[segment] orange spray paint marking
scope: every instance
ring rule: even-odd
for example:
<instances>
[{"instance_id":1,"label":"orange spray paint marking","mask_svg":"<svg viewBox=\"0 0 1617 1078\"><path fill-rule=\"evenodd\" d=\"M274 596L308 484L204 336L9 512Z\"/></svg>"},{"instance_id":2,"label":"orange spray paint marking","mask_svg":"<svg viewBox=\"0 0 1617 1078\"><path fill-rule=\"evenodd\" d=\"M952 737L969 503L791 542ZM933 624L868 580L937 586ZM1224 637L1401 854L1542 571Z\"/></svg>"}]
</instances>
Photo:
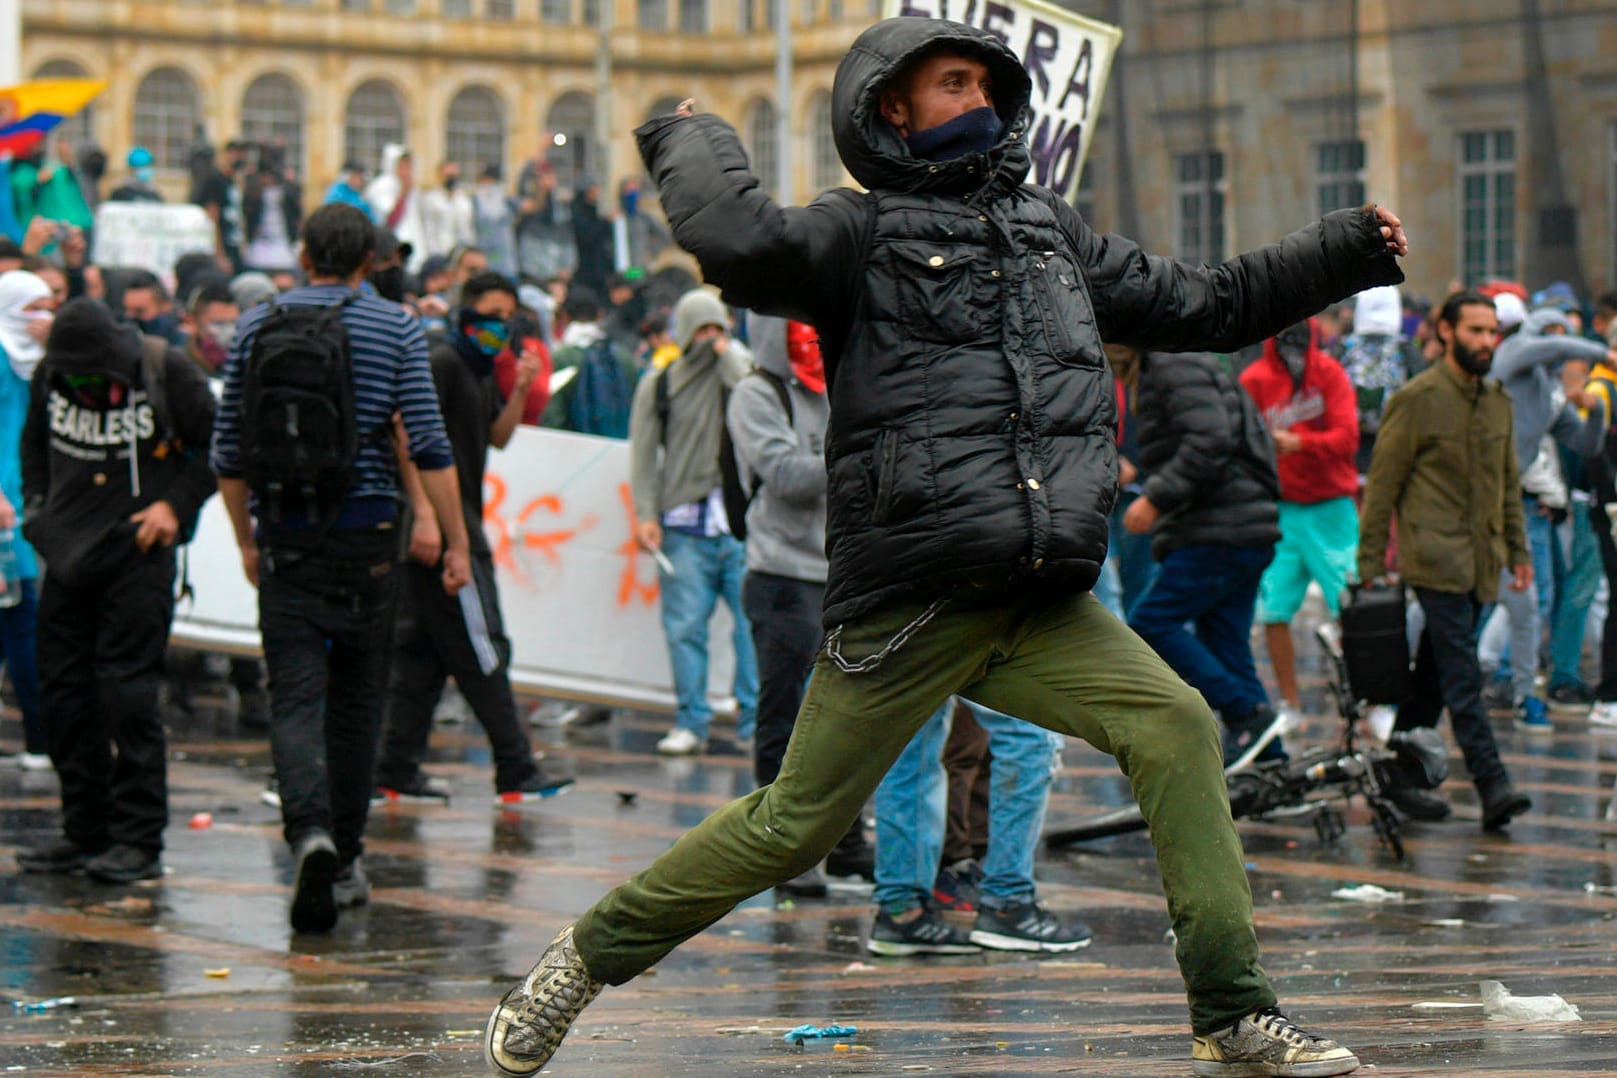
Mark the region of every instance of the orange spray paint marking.
<instances>
[{"instance_id":1,"label":"orange spray paint marking","mask_svg":"<svg viewBox=\"0 0 1617 1078\"><path fill-rule=\"evenodd\" d=\"M484 531L491 534L492 557L496 564L524 584L528 582L516 563L509 529L499 511L507 496L507 486L502 478L492 473L484 473L485 494L483 516Z\"/></svg>"},{"instance_id":2,"label":"orange spray paint marking","mask_svg":"<svg viewBox=\"0 0 1617 1078\"><path fill-rule=\"evenodd\" d=\"M655 575L650 583L641 584L639 580L640 550L634 536L636 517L629 483L620 483L619 491L625 510L630 535L619 548L619 552L625 559L625 566L620 581L618 596L618 607L627 609L636 598L649 607L656 603L660 591Z\"/></svg>"},{"instance_id":3,"label":"orange spray paint marking","mask_svg":"<svg viewBox=\"0 0 1617 1078\"><path fill-rule=\"evenodd\" d=\"M523 544L526 548L539 550L544 557L558 567L562 564L558 549L576 538L583 532L594 528L599 522L595 515L586 516L576 528L533 533L527 530L530 518L536 513L543 510L559 517L563 511L563 501L558 495L545 495L528 502L516 520L522 535Z\"/></svg>"}]
</instances>

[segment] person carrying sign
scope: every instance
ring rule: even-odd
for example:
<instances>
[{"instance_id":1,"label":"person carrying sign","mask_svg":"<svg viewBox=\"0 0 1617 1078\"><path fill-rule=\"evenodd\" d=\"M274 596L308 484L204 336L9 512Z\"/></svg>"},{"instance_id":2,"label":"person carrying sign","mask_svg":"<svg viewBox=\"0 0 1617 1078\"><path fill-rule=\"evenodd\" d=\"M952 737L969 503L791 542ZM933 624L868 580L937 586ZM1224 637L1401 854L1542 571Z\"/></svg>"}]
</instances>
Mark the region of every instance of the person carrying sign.
<instances>
[{"instance_id":1,"label":"person carrying sign","mask_svg":"<svg viewBox=\"0 0 1617 1078\"><path fill-rule=\"evenodd\" d=\"M1196 1074L1335 1075L1357 1068L1354 1054L1289 1022L1260 963L1240 840L1229 813L1217 727L1208 705L1089 593L1106 553L1107 515L1117 491L1114 403L1101 340L1163 352L1239 349L1372 284L1397 282L1407 243L1397 216L1371 207L1337 212L1277 243L1211 268L1150 256L1125 238L1099 235L1049 190L1026 184L1029 76L998 37L952 22L897 17L867 28L840 64L833 92L836 143L845 166L870 193L830 190L805 208L781 208L763 192L730 125L685 106L638 129L639 145L679 241L734 304L811 323L820 330L830 388L827 637L777 781L710 815L641 874L610 893L558 936L530 973L494 1008L485 1035L485 1058L499 1075L530 1075L543 1068L582 1009L606 985L628 982L750 895L803 871L833 846L912 735L951 693L1083 739L1117 757L1151 826L1189 1001Z\"/></svg>"}]
</instances>

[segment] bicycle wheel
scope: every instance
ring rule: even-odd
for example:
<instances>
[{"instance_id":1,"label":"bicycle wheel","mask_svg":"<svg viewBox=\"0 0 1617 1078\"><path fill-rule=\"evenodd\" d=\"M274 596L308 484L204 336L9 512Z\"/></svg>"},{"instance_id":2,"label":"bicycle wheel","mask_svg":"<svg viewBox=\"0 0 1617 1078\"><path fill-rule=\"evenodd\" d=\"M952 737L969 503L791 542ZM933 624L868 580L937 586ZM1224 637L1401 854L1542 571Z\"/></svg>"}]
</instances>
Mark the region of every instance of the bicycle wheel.
<instances>
[{"instance_id":1,"label":"bicycle wheel","mask_svg":"<svg viewBox=\"0 0 1617 1078\"><path fill-rule=\"evenodd\" d=\"M1050 849L1064 848L1073 844L1146 830L1147 824L1137 805L1130 805L1091 817L1073 827L1047 832L1044 839L1046 847Z\"/></svg>"}]
</instances>

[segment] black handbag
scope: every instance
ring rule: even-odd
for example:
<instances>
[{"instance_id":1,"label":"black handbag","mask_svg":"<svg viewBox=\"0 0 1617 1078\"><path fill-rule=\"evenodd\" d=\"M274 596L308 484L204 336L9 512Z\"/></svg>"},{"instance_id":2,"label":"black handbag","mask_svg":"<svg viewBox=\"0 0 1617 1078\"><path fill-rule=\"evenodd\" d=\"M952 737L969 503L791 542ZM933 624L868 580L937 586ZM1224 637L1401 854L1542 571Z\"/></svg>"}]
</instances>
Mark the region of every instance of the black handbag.
<instances>
[{"instance_id":1,"label":"black handbag","mask_svg":"<svg viewBox=\"0 0 1617 1078\"><path fill-rule=\"evenodd\" d=\"M1411 658L1407 632L1407 603L1404 585L1400 583L1380 586L1352 585L1343 593L1340 614L1343 656L1353 697L1373 705L1397 705L1402 701L1410 673Z\"/></svg>"}]
</instances>

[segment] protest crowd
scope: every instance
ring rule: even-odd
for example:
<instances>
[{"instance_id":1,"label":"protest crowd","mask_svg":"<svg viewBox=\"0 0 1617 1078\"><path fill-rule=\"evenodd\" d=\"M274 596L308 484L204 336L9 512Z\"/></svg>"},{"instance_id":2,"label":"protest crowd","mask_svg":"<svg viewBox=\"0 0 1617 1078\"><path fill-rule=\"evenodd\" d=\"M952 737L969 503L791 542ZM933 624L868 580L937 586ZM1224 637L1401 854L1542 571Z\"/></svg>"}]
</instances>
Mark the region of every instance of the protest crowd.
<instances>
[{"instance_id":1,"label":"protest crowd","mask_svg":"<svg viewBox=\"0 0 1617 1078\"><path fill-rule=\"evenodd\" d=\"M317 199L270 145L198 147L188 199L213 222L215 244L164 267L101 265L90 258L100 202L161 202L144 147L121 148L126 173L106 177L53 150L9 162L0 245L0 650L24 736L11 762L61 778L62 834L18 853L20 867L125 884L161 875L167 803L164 718L210 678L229 682L241 727L269 739L285 836L297 867L290 924L318 934L368 897L363 832L373 802L447 800L446 786L424 767L435 708L451 683L489 738L495 803L537 802L574 782L565 760L535 751L514 691L482 499L487 458L525 425L627 440L637 544L661 566L659 603L678 705L656 751L671 757L742 751L780 826L809 836L787 851L724 809L666 855L688 869L698 841L757 853L759 871L734 886L812 900L836 877L874 884L868 951L885 956L1079 950L1093 935L1078 915L1041 902L1033 863L1066 733L1128 749L1143 804L1159 782L1148 738L1111 721L1053 720L961 642L1039 617L1118 648L1122 666L1183 692L1141 688L1130 706L1177 724L1217 714L1210 780L1276 723L1290 731L1301 708L1293 625L1312 595L1330 618L1353 586L1406 588L1414 649L1406 698L1371 715L1376 734L1436 725L1445 709L1491 832L1530 808L1501 763L1492 723L1543 732L1570 721L1617 728L1617 457L1608 434L1617 400L1617 293L1583 297L1561 282L1461 281L1435 303L1398 288L1396 218L1345 210L1318 225L1363 254L1358 265L1329 264L1316 231L1287 238L1287 254L1317 275L1291 293L1284 323L1177 310L1150 333L1122 331L1145 299L1124 295L1117 245L1103 252L1077 215L1001 180L980 219L1088 278L1095 317L1041 279L1039 301L1096 339L1025 336L1043 375L994 373L959 389L997 409L1043 383L1083 420L1038 428L951 409L906 375L891 320L850 312L853 287L904 313L917 345L980 353L985 279L929 293L926 260L942 233L886 228L940 214L986 244L950 187L914 185L914 164L1002 154L1020 84L992 39L961 37L941 53L878 23L870 48L920 68L944 57L999 76L960 123L922 124L925 101L892 99L892 81L861 86L902 140L838 133L849 171L875 192L870 228L915 268L834 286L779 267L798 255L832 265L866 226L862 196L824 202L825 236L736 190L740 150L719 120L685 108L636 133L671 226L641 198L639 181L582 179L570 193L540 152L510 182L493 163L472 177L390 145L375 175L351 161ZM490 1061L500 1074L536 1073L593 992L631 977L732 906L740 894L669 886L688 910L677 918L638 880L571 927L490 1020ZM191 655L165 646L197 513L218 492L258 596L263 659ZM1186 966L1200 1074L1272 1041L1345 1074L1351 1054L1281 1016L1247 941L1225 942L1221 968ZM908 706L898 739L870 734L859 776L828 791L804 778L819 726L858 710L864 684L886 685L871 708ZM1225 874L1205 849L1163 872L1182 939L1240 911L1242 889L1207 882L1197 908L1177 873ZM716 722L708 695L709 626L720 601L733 616L735 726ZM1000 574L991 527L1026 514L1043 545ZM712 203L782 249L723 242L696 219ZM1216 269L1174 270L1135 251L1150 287L1202 289ZM1408 818L1437 823L1454 807L1436 790L1389 790ZM1048 442L1003 473L982 463L1013 429ZM534 714L563 731L609 720L606 708L553 705ZM1193 834L1170 790L1151 794L1154 834ZM908 408L955 426L954 449L901 426ZM1052 613L1026 584L1040 579L1079 605ZM536 1034L533 1015L561 997L572 1010ZM983 522L950 534L940 506ZM1223 977L1236 1007L1208 1002ZM928 551L908 576L899 552Z\"/></svg>"}]
</instances>

